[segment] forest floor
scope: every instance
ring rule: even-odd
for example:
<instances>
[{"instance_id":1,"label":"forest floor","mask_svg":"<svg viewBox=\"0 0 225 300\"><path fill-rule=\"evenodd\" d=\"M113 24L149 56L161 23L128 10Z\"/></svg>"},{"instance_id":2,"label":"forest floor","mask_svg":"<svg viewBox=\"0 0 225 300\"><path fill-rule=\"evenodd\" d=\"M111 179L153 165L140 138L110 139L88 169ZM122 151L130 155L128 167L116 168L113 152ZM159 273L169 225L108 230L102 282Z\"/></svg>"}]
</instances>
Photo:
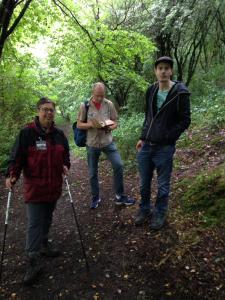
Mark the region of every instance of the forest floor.
<instances>
[{"instance_id":1,"label":"forest floor","mask_svg":"<svg viewBox=\"0 0 225 300\"><path fill-rule=\"evenodd\" d=\"M35 300L53 300L60 299L64 300L115 299L129 300L202 299L225 299L225 230L224 226L205 227L198 214L189 215L184 212L176 192L177 183L183 178L197 174L200 169L213 168L225 160L224 147L221 143L210 145L210 137L204 136L204 146L201 150L191 148L177 149L176 156L180 163L176 167L173 174L168 224L160 231L156 232L150 231L147 223L141 227L134 227L134 217L138 208L138 201L135 206L127 208L116 208L114 204L114 195L112 189L112 173L109 163L103 160L100 164L100 179L102 203L97 210L89 210L90 194L86 161L72 156L72 166L69 179L77 213L90 266L90 273L86 272L80 244L73 218L71 208L65 186L61 198L56 209L50 237L63 252L63 256L45 261L45 271L36 284L31 287L23 286L22 281L26 266L26 260L24 252L26 218L22 192L22 180L15 186L13 203L10 215L3 272L3 282L0 288L0 299ZM125 174L126 192L139 200L139 181L137 172L133 171ZM3 175L0 180L0 204L1 240L4 226L4 213L6 205L7 191L4 187L4 180ZM156 194L155 179L153 185L154 199ZM225 138L225 132L221 131L218 135Z\"/></svg>"}]
</instances>

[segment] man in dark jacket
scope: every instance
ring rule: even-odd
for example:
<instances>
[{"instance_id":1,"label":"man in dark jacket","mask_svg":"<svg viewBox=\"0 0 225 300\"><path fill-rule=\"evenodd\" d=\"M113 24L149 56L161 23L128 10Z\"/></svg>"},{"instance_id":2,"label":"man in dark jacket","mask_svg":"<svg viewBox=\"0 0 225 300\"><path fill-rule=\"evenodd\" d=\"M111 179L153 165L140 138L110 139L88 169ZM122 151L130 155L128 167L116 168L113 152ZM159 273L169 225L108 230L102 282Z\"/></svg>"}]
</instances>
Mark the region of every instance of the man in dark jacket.
<instances>
[{"instance_id":1,"label":"man in dark jacket","mask_svg":"<svg viewBox=\"0 0 225 300\"><path fill-rule=\"evenodd\" d=\"M173 68L173 60L169 57L164 56L156 60L155 65L155 73L158 81L149 87L146 94L146 112L141 137L136 146L138 153L137 157L141 182L140 192L141 196L140 208L135 220L135 225L140 225L151 217L150 228L158 230L164 225L167 214L171 175L176 142L185 129L189 127L191 121L190 116L190 102L189 98L190 94L187 88L183 83L171 80ZM150 201L151 195L151 182L155 168L157 173L158 191L157 197L154 209Z\"/></svg>"},{"instance_id":2,"label":"man in dark jacket","mask_svg":"<svg viewBox=\"0 0 225 300\"><path fill-rule=\"evenodd\" d=\"M52 247L48 241L48 235L52 220L53 212L56 206L56 202L59 198L62 192L63 174L67 176L70 166L69 147L67 139L62 131L56 127L54 123L55 109L55 103L47 98L42 98L37 102L38 115L32 123L26 125L20 132L17 138L12 151L6 176L6 187L11 189L19 178L23 169L24 189L24 195L26 206L28 222L27 226L26 247L29 262L26 274L24 278L24 283L29 284L33 283L36 278L41 271L40 256L55 257L61 253Z\"/></svg>"}]
</instances>

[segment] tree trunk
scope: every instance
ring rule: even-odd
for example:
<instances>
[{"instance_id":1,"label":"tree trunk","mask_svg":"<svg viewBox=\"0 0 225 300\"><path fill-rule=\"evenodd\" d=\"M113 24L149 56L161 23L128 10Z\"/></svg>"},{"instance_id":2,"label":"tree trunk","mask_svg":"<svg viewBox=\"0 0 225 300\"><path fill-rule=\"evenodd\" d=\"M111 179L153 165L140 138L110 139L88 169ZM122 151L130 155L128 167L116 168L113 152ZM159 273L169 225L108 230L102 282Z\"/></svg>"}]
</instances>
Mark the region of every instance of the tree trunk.
<instances>
[{"instance_id":1,"label":"tree trunk","mask_svg":"<svg viewBox=\"0 0 225 300\"><path fill-rule=\"evenodd\" d=\"M20 2L21 1L9 0L3 0L0 6L0 60L1 60L5 43L7 39L14 31L20 22L29 6L32 1L33 0L27 0L24 5L19 14L14 21L10 27L10 21L12 20L14 11L16 7Z\"/></svg>"}]
</instances>

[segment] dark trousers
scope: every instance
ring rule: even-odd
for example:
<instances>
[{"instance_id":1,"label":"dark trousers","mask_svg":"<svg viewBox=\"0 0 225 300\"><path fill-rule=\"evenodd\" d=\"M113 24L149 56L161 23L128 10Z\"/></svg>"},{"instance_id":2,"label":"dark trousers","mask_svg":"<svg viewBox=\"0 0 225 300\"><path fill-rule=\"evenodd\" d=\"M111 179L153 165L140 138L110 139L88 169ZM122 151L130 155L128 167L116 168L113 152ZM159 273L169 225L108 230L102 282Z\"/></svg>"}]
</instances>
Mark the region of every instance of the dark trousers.
<instances>
[{"instance_id":1,"label":"dark trousers","mask_svg":"<svg viewBox=\"0 0 225 300\"><path fill-rule=\"evenodd\" d=\"M175 152L175 145L157 146L151 146L145 143L137 156L139 170L140 176L140 190L141 198L140 209L144 211L145 210L150 210L151 206L150 200L151 198L151 184L154 170L156 169L157 175L158 190L156 202L155 207L155 211L161 213L165 213L168 208L168 203L170 187L170 182L172 170L173 162L173 156Z\"/></svg>"},{"instance_id":2,"label":"dark trousers","mask_svg":"<svg viewBox=\"0 0 225 300\"><path fill-rule=\"evenodd\" d=\"M56 206L56 205L55 201L54 203L27 203L26 206L28 224L27 222L26 248L26 252L28 253L33 252L37 252L41 249L42 245L47 244L48 240L48 236L50 227L52 222L53 212Z\"/></svg>"}]
</instances>

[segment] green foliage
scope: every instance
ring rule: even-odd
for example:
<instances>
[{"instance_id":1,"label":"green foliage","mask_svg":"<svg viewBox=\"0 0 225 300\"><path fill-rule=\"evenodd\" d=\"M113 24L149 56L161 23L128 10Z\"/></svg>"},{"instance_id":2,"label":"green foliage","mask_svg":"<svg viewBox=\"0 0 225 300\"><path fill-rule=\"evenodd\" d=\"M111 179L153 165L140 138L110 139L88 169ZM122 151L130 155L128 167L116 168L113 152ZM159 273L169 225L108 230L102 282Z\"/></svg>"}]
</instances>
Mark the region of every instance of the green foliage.
<instances>
[{"instance_id":1,"label":"green foliage","mask_svg":"<svg viewBox=\"0 0 225 300\"><path fill-rule=\"evenodd\" d=\"M215 169L208 172L204 171L199 175L193 179L194 178L188 178L183 180L179 185L182 190L182 194L180 195L180 199L184 207L187 212L200 212L204 221L207 225L220 223L224 222L225 218L225 163Z\"/></svg>"},{"instance_id":2,"label":"green foliage","mask_svg":"<svg viewBox=\"0 0 225 300\"><path fill-rule=\"evenodd\" d=\"M212 87L208 87L210 91L207 95L202 95L204 96L194 94L191 98L192 102L192 114L191 118L192 120L190 128L189 128L192 133L191 139L187 133L182 134L177 144L179 148L191 148L200 150L204 149L206 141L205 140L205 136L210 135L211 137L210 141L207 142L211 145L221 143L221 136L218 134L220 130L225 128L225 90L220 89L214 86L210 86Z\"/></svg>"},{"instance_id":3,"label":"green foliage","mask_svg":"<svg viewBox=\"0 0 225 300\"><path fill-rule=\"evenodd\" d=\"M4 169L10 150L18 132L25 124L33 118L36 108L35 104L40 97L44 95L48 95L48 86L43 76L46 65L33 55L41 55L37 52L42 50L44 45L35 50L36 44L41 35L48 35L49 30L51 25L58 20L56 15L49 2L42 0L32 2L29 8L14 32L7 41L4 48L3 57L0 63L0 128L1 132L0 141L0 169ZM21 8L19 4L15 11L14 20L21 9Z\"/></svg>"},{"instance_id":4,"label":"green foliage","mask_svg":"<svg viewBox=\"0 0 225 300\"><path fill-rule=\"evenodd\" d=\"M213 1L202 0L198 1L193 1L189 0L183 1L158 0L151 3L153 4L143 6L148 8L149 13L147 16L141 11L144 17L142 31L154 41L159 49L159 55L170 55L176 60L175 70L178 75L179 80L184 80L188 85L191 81L192 77L196 71L202 68L209 70L210 66L219 60L224 62L224 50L225 50L223 37L224 35L224 18L225 4L223 0Z\"/></svg>"},{"instance_id":5,"label":"green foliage","mask_svg":"<svg viewBox=\"0 0 225 300\"><path fill-rule=\"evenodd\" d=\"M147 83L143 75L143 65L146 60L150 60L152 54L155 48L149 39L138 33L121 30L111 31L104 24L100 24L96 30L95 24L90 21L90 27L95 29L96 44L96 48L91 45L89 40L83 34L79 37L76 30L73 30L68 27L66 37L61 36L50 53L49 61L52 71L55 75L55 80L52 81L52 88L57 92L61 106L71 115L72 111L76 109L81 100L90 96L90 88L93 83L98 80L104 81L108 88L109 97L114 100L119 107L123 107L127 105L129 97L136 93L143 93L146 88Z\"/></svg>"},{"instance_id":6,"label":"green foliage","mask_svg":"<svg viewBox=\"0 0 225 300\"><path fill-rule=\"evenodd\" d=\"M38 78L38 74L33 68L36 64L35 62L29 54L22 54L18 53L15 57L11 52L7 52L11 57L10 61L2 61L0 68L0 128L1 132L0 143L0 169L4 168L13 142L14 141L19 129L23 127L27 122L31 120L35 113L36 108L35 104L41 95L41 91L37 88Z\"/></svg>"},{"instance_id":7,"label":"green foliage","mask_svg":"<svg viewBox=\"0 0 225 300\"><path fill-rule=\"evenodd\" d=\"M4 171L6 167L7 162L11 148L19 131L19 130L26 122L30 120L31 116L30 115L25 118L23 115L22 121L18 115L22 115L26 113L20 108L18 111L14 110L14 112L10 111L8 113L4 111L4 114L1 114L0 123L0 129L1 133L0 138L0 171ZM20 123L18 120L20 119Z\"/></svg>"},{"instance_id":8,"label":"green foliage","mask_svg":"<svg viewBox=\"0 0 225 300\"><path fill-rule=\"evenodd\" d=\"M215 92L218 93L221 91L223 92L225 85L225 79L224 66L221 64L214 64L210 66L209 66L207 70L201 69L200 68L193 77L192 81L190 85L190 88L192 92L192 96L194 101L194 104L200 104L201 102L201 97L204 96L213 95Z\"/></svg>"},{"instance_id":9,"label":"green foliage","mask_svg":"<svg viewBox=\"0 0 225 300\"><path fill-rule=\"evenodd\" d=\"M199 103L192 108L193 114L193 121L195 125L200 127L203 126L207 126L212 129L217 129L224 128L225 124L225 90L219 90L214 88L208 96L200 97L199 95L198 100Z\"/></svg>"},{"instance_id":10,"label":"green foliage","mask_svg":"<svg viewBox=\"0 0 225 300\"><path fill-rule=\"evenodd\" d=\"M9 156L9 150L11 147L14 141L14 134L9 135L11 134L8 133L14 131L12 130L17 130L15 127L15 125L13 126L14 123L9 124L9 121L6 117L6 120L2 120L0 123L0 129L1 133L0 138L0 171L2 171L6 168L6 164ZM7 122L6 124L2 122Z\"/></svg>"},{"instance_id":11,"label":"green foliage","mask_svg":"<svg viewBox=\"0 0 225 300\"><path fill-rule=\"evenodd\" d=\"M143 112L138 114L134 114L129 117L128 118L125 114L121 116L119 122L119 126L113 133L113 135L117 144L119 150L123 159L128 166L135 166L136 162L136 149L135 147L138 140L139 140L140 132L144 120L144 116Z\"/></svg>"}]
</instances>

